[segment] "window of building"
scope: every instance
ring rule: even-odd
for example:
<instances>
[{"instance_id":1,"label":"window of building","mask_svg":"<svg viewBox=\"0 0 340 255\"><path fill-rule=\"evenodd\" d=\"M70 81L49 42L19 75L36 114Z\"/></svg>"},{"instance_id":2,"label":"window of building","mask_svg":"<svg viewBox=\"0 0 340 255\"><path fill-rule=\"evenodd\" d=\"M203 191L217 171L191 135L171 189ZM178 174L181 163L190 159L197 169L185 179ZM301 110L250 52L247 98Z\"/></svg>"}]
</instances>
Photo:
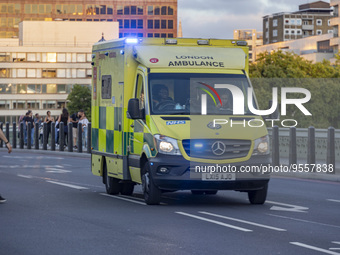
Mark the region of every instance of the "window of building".
<instances>
[{"instance_id":1,"label":"window of building","mask_svg":"<svg viewBox=\"0 0 340 255\"><path fill-rule=\"evenodd\" d=\"M77 78L77 69L72 69L72 78Z\"/></svg>"},{"instance_id":2,"label":"window of building","mask_svg":"<svg viewBox=\"0 0 340 255\"><path fill-rule=\"evenodd\" d=\"M169 6L168 7L168 15L173 15L173 9L174 11L173 7Z\"/></svg>"},{"instance_id":3,"label":"window of building","mask_svg":"<svg viewBox=\"0 0 340 255\"><path fill-rule=\"evenodd\" d=\"M43 109L56 109L56 102L54 101L44 101L46 100L42 101Z\"/></svg>"},{"instance_id":4,"label":"window of building","mask_svg":"<svg viewBox=\"0 0 340 255\"><path fill-rule=\"evenodd\" d=\"M296 20L294 19L290 19L290 25L296 25Z\"/></svg>"},{"instance_id":5,"label":"window of building","mask_svg":"<svg viewBox=\"0 0 340 255\"><path fill-rule=\"evenodd\" d=\"M147 7L148 13L148 15L153 15L154 13L153 6L149 6Z\"/></svg>"},{"instance_id":6,"label":"window of building","mask_svg":"<svg viewBox=\"0 0 340 255\"><path fill-rule=\"evenodd\" d=\"M84 53L78 53L77 56L77 62L86 62L86 54Z\"/></svg>"},{"instance_id":7,"label":"window of building","mask_svg":"<svg viewBox=\"0 0 340 255\"><path fill-rule=\"evenodd\" d=\"M159 33L155 33L154 36L155 38L159 38L160 36L160 34Z\"/></svg>"},{"instance_id":8,"label":"window of building","mask_svg":"<svg viewBox=\"0 0 340 255\"><path fill-rule=\"evenodd\" d=\"M155 6L154 9L154 15L160 15L160 7L159 6Z\"/></svg>"},{"instance_id":9,"label":"window of building","mask_svg":"<svg viewBox=\"0 0 340 255\"><path fill-rule=\"evenodd\" d=\"M302 24L302 20L300 19L296 19L296 25L301 26Z\"/></svg>"},{"instance_id":10,"label":"window of building","mask_svg":"<svg viewBox=\"0 0 340 255\"><path fill-rule=\"evenodd\" d=\"M174 37L173 33L169 33L168 36L168 38L174 38Z\"/></svg>"},{"instance_id":11,"label":"window of building","mask_svg":"<svg viewBox=\"0 0 340 255\"><path fill-rule=\"evenodd\" d=\"M4 68L0 68L0 78L9 78L10 76L10 69Z\"/></svg>"},{"instance_id":12,"label":"window of building","mask_svg":"<svg viewBox=\"0 0 340 255\"><path fill-rule=\"evenodd\" d=\"M330 46L330 40L324 40L326 41L321 41L317 42L317 46L318 52L331 53L333 52L333 48L334 47Z\"/></svg>"},{"instance_id":13,"label":"window of building","mask_svg":"<svg viewBox=\"0 0 340 255\"><path fill-rule=\"evenodd\" d=\"M16 88L17 86L17 93L20 94L26 94L27 92L27 86L24 84L17 84Z\"/></svg>"},{"instance_id":14,"label":"window of building","mask_svg":"<svg viewBox=\"0 0 340 255\"><path fill-rule=\"evenodd\" d=\"M136 15L137 13L137 6L131 6L131 15Z\"/></svg>"},{"instance_id":15,"label":"window of building","mask_svg":"<svg viewBox=\"0 0 340 255\"><path fill-rule=\"evenodd\" d=\"M148 23L148 29L153 29L153 20L149 20L147 21Z\"/></svg>"},{"instance_id":16,"label":"window of building","mask_svg":"<svg viewBox=\"0 0 340 255\"><path fill-rule=\"evenodd\" d=\"M130 6L124 6L124 15L130 15Z\"/></svg>"},{"instance_id":17,"label":"window of building","mask_svg":"<svg viewBox=\"0 0 340 255\"><path fill-rule=\"evenodd\" d=\"M123 15L123 6L117 6L117 15Z\"/></svg>"},{"instance_id":18,"label":"window of building","mask_svg":"<svg viewBox=\"0 0 340 255\"><path fill-rule=\"evenodd\" d=\"M307 21L303 21L303 25L308 25L310 23Z\"/></svg>"},{"instance_id":19,"label":"window of building","mask_svg":"<svg viewBox=\"0 0 340 255\"><path fill-rule=\"evenodd\" d=\"M20 78L25 78L26 76L26 69L17 69L17 77Z\"/></svg>"},{"instance_id":20,"label":"window of building","mask_svg":"<svg viewBox=\"0 0 340 255\"><path fill-rule=\"evenodd\" d=\"M161 36L161 38L166 38L166 33L162 33Z\"/></svg>"},{"instance_id":21,"label":"window of building","mask_svg":"<svg viewBox=\"0 0 340 255\"><path fill-rule=\"evenodd\" d=\"M106 15L106 5L100 5L100 14L102 15Z\"/></svg>"},{"instance_id":22,"label":"window of building","mask_svg":"<svg viewBox=\"0 0 340 255\"><path fill-rule=\"evenodd\" d=\"M148 32L147 37L152 38L153 37L153 33L149 33Z\"/></svg>"},{"instance_id":23,"label":"window of building","mask_svg":"<svg viewBox=\"0 0 340 255\"><path fill-rule=\"evenodd\" d=\"M57 62L66 62L66 54L64 53L58 53L57 56Z\"/></svg>"},{"instance_id":24,"label":"window of building","mask_svg":"<svg viewBox=\"0 0 340 255\"><path fill-rule=\"evenodd\" d=\"M143 33L137 33L137 37L141 38L142 36L143 38Z\"/></svg>"},{"instance_id":25,"label":"window of building","mask_svg":"<svg viewBox=\"0 0 340 255\"><path fill-rule=\"evenodd\" d=\"M273 37L277 37L278 35L278 30L273 30Z\"/></svg>"},{"instance_id":26,"label":"window of building","mask_svg":"<svg viewBox=\"0 0 340 255\"><path fill-rule=\"evenodd\" d=\"M80 78L85 78L86 76L86 70L84 69L77 69L77 77Z\"/></svg>"},{"instance_id":27,"label":"window of building","mask_svg":"<svg viewBox=\"0 0 340 255\"><path fill-rule=\"evenodd\" d=\"M167 6L162 6L161 9L161 15L167 15Z\"/></svg>"},{"instance_id":28,"label":"window of building","mask_svg":"<svg viewBox=\"0 0 340 255\"><path fill-rule=\"evenodd\" d=\"M161 27L162 29L166 29L167 28L166 24L167 26L167 21L165 20L161 20Z\"/></svg>"},{"instance_id":29,"label":"window of building","mask_svg":"<svg viewBox=\"0 0 340 255\"><path fill-rule=\"evenodd\" d=\"M130 35L130 33L124 33L124 37L129 37Z\"/></svg>"},{"instance_id":30,"label":"window of building","mask_svg":"<svg viewBox=\"0 0 340 255\"><path fill-rule=\"evenodd\" d=\"M131 20L131 28L133 29L137 28L137 24L136 20Z\"/></svg>"},{"instance_id":31,"label":"window of building","mask_svg":"<svg viewBox=\"0 0 340 255\"><path fill-rule=\"evenodd\" d=\"M329 34L335 32L332 30L328 30L328 32Z\"/></svg>"},{"instance_id":32,"label":"window of building","mask_svg":"<svg viewBox=\"0 0 340 255\"><path fill-rule=\"evenodd\" d=\"M316 29L316 35L322 35L322 30L318 29L317 31Z\"/></svg>"},{"instance_id":33,"label":"window of building","mask_svg":"<svg viewBox=\"0 0 340 255\"><path fill-rule=\"evenodd\" d=\"M86 69L86 76L87 78L91 78L92 76L92 69Z\"/></svg>"},{"instance_id":34,"label":"window of building","mask_svg":"<svg viewBox=\"0 0 340 255\"><path fill-rule=\"evenodd\" d=\"M0 109L9 109L10 103L10 101L2 100L0 102Z\"/></svg>"},{"instance_id":35,"label":"window of building","mask_svg":"<svg viewBox=\"0 0 340 255\"><path fill-rule=\"evenodd\" d=\"M289 25L290 23L290 19L284 19L284 21L285 25Z\"/></svg>"},{"instance_id":36,"label":"window of building","mask_svg":"<svg viewBox=\"0 0 340 255\"><path fill-rule=\"evenodd\" d=\"M302 35L302 30L301 29L297 29L296 32L297 35Z\"/></svg>"},{"instance_id":37,"label":"window of building","mask_svg":"<svg viewBox=\"0 0 340 255\"><path fill-rule=\"evenodd\" d=\"M87 53L86 56L86 60L87 62L91 62L92 60L92 54L91 53Z\"/></svg>"},{"instance_id":38,"label":"window of building","mask_svg":"<svg viewBox=\"0 0 340 255\"><path fill-rule=\"evenodd\" d=\"M160 20L154 20L154 28L156 29L160 29Z\"/></svg>"},{"instance_id":39,"label":"window of building","mask_svg":"<svg viewBox=\"0 0 340 255\"><path fill-rule=\"evenodd\" d=\"M278 23L278 20L277 19L273 19L273 27L277 27Z\"/></svg>"},{"instance_id":40,"label":"window of building","mask_svg":"<svg viewBox=\"0 0 340 255\"><path fill-rule=\"evenodd\" d=\"M117 20L119 24L119 28L123 28L123 20L121 19L119 19Z\"/></svg>"},{"instance_id":41,"label":"window of building","mask_svg":"<svg viewBox=\"0 0 340 255\"><path fill-rule=\"evenodd\" d=\"M328 26L331 26L330 21L332 20L328 20Z\"/></svg>"},{"instance_id":42,"label":"window of building","mask_svg":"<svg viewBox=\"0 0 340 255\"><path fill-rule=\"evenodd\" d=\"M46 93L51 94L56 94L57 92L57 85L55 84L47 84L46 87Z\"/></svg>"},{"instance_id":43,"label":"window of building","mask_svg":"<svg viewBox=\"0 0 340 255\"><path fill-rule=\"evenodd\" d=\"M316 25L319 26L323 25L322 24L322 19L317 19L316 21Z\"/></svg>"},{"instance_id":44,"label":"window of building","mask_svg":"<svg viewBox=\"0 0 340 255\"><path fill-rule=\"evenodd\" d=\"M107 7L107 13L108 15L112 15L113 13L113 6L109 5Z\"/></svg>"},{"instance_id":45,"label":"window of building","mask_svg":"<svg viewBox=\"0 0 340 255\"><path fill-rule=\"evenodd\" d=\"M27 77L30 78L36 78L36 69L27 69Z\"/></svg>"},{"instance_id":46,"label":"window of building","mask_svg":"<svg viewBox=\"0 0 340 255\"><path fill-rule=\"evenodd\" d=\"M137 9L137 14L140 15L144 15L143 8L143 6L138 6Z\"/></svg>"},{"instance_id":47,"label":"window of building","mask_svg":"<svg viewBox=\"0 0 340 255\"><path fill-rule=\"evenodd\" d=\"M58 84L57 87L57 93L66 93L66 85L64 84Z\"/></svg>"},{"instance_id":48,"label":"window of building","mask_svg":"<svg viewBox=\"0 0 340 255\"><path fill-rule=\"evenodd\" d=\"M173 20L168 20L168 29L173 29Z\"/></svg>"},{"instance_id":49,"label":"window of building","mask_svg":"<svg viewBox=\"0 0 340 255\"><path fill-rule=\"evenodd\" d=\"M139 29L143 29L143 20L142 19L138 19L137 29L138 28Z\"/></svg>"},{"instance_id":50,"label":"window of building","mask_svg":"<svg viewBox=\"0 0 340 255\"><path fill-rule=\"evenodd\" d=\"M124 28L130 28L130 20L124 20Z\"/></svg>"},{"instance_id":51,"label":"window of building","mask_svg":"<svg viewBox=\"0 0 340 255\"><path fill-rule=\"evenodd\" d=\"M42 78L55 78L56 76L56 69L42 69Z\"/></svg>"},{"instance_id":52,"label":"window of building","mask_svg":"<svg viewBox=\"0 0 340 255\"><path fill-rule=\"evenodd\" d=\"M66 76L66 69L57 69L57 77L60 78L65 78Z\"/></svg>"},{"instance_id":53,"label":"window of building","mask_svg":"<svg viewBox=\"0 0 340 255\"><path fill-rule=\"evenodd\" d=\"M13 109L27 109L26 105L26 101L22 100L15 100L17 101L13 101Z\"/></svg>"},{"instance_id":54,"label":"window of building","mask_svg":"<svg viewBox=\"0 0 340 255\"><path fill-rule=\"evenodd\" d=\"M47 53L46 58L47 56L46 61L46 62L55 63L56 61L56 55L58 54L54 53Z\"/></svg>"},{"instance_id":55,"label":"window of building","mask_svg":"<svg viewBox=\"0 0 340 255\"><path fill-rule=\"evenodd\" d=\"M119 38L122 38L123 37L123 33L119 33Z\"/></svg>"},{"instance_id":56,"label":"window of building","mask_svg":"<svg viewBox=\"0 0 340 255\"><path fill-rule=\"evenodd\" d=\"M294 31L293 29L289 32L294 35L295 33L295 29Z\"/></svg>"},{"instance_id":57,"label":"window of building","mask_svg":"<svg viewBox=\"0 0 340 255\"><path fill-rule=\"evenodd\" d=\"M9 62L10 60L10 54L8 53L0 52L0 62Z\"/></svg>"}]
</instances>

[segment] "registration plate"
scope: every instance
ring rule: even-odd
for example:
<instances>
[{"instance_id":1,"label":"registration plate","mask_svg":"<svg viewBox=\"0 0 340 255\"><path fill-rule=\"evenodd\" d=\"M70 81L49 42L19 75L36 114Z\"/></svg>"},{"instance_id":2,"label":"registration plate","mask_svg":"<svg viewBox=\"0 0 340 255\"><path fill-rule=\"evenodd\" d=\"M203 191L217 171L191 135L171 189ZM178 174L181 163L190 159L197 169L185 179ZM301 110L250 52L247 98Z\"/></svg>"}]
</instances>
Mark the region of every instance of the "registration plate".
<instances>
[{"instance_id":1,"label":"registration plate","mask_svg":"<svg viewBox=\"0 0 340 255\"><path fill-rule=\"evenodd\" d=\"M202 180L205 181L231 181L236 179L235 174L236 173L202 173Z\"/></svg>"}]
</instances>

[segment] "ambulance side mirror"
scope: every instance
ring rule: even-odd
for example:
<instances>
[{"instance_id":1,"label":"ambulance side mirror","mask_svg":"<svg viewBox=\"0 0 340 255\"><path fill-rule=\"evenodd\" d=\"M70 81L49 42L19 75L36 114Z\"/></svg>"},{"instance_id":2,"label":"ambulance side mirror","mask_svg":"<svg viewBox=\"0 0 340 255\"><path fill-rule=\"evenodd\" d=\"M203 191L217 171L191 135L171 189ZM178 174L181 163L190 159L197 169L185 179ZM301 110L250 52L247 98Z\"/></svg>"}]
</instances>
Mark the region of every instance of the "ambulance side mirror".
<instances>
[{"instance_id":1,"label":"ambulance side mirror","mask_svg":"<svg viewBox=\"0 0 340 255\"><path fill-rule=\"evenodd\" d=\"M127 118L132 119L144 119L144 111L141 111L139 108L139 99L135 98L129 100L128 105Z\"/></svg>"}]
</instances>

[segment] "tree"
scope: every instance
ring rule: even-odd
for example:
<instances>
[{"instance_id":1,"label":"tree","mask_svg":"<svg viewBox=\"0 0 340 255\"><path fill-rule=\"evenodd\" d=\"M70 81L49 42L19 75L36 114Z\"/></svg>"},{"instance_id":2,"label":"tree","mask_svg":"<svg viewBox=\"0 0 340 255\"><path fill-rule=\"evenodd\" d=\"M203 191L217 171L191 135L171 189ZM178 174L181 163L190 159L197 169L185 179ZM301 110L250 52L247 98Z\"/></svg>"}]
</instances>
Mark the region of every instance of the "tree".
<instances>
[{"instance_id":1,"label":"tree","mask_svg":"<svg viewBox=\"0 0 340 255\"><path fill-rule=\"evenodd\" d=\"M74 85L72 90L70 94L69 94L67 98L68 102L67 106L70 113L71 114L78 112L81 109L83 109L89 121L91 121L91 91L89 87L80 85Z\"/></svg>"},{"instance_id":2,"label":"tree","mask_svg":"<svg viewBox=\"0 0 340 255\"><path fill-rule=\"evenodd\" d=\"M267 52L260 54L257 62L250 64L250 75L260 109L268 109L268 103L272 98L272 87L280 88L285 87L295 87L308 89L311 93L312 98L309 102L303 105L312 113L312 116L306 116L294 105L287 106L287 114L284 119L294 119L298 121L298 127L305 128L309 126L314 126L318 128L326 128L330 126L337 128L339 127L340 104L338 102L340 95L340 84L338 80L333 78L340 78L340 67L336 65L332 66L329 61L324 60L323 62L316 63L306 60L295 54L290 52L283 52L279 50L271 53ZM291 98L300 98L305 96L297 93L287 95Z\"/></svg>"}]
</instances>

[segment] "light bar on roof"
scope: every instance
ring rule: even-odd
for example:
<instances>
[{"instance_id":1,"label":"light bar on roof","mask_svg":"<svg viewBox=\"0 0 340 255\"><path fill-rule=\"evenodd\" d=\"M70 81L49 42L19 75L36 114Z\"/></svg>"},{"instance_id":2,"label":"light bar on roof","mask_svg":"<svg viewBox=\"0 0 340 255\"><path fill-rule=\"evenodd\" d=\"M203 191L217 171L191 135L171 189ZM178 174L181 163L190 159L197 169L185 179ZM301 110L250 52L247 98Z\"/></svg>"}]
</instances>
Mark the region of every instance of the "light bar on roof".
<instances>
[{"instance_id":1,"label":"light bar on roof","mask_svg":"<svg viewBox=\"0 0 340 255\"><path fill-rule=\"evenodd\" d=\"M126 38L125 41L125 43L130 44L137 44L139 42L138 38Z\"/></svg>"}]
</instances>

